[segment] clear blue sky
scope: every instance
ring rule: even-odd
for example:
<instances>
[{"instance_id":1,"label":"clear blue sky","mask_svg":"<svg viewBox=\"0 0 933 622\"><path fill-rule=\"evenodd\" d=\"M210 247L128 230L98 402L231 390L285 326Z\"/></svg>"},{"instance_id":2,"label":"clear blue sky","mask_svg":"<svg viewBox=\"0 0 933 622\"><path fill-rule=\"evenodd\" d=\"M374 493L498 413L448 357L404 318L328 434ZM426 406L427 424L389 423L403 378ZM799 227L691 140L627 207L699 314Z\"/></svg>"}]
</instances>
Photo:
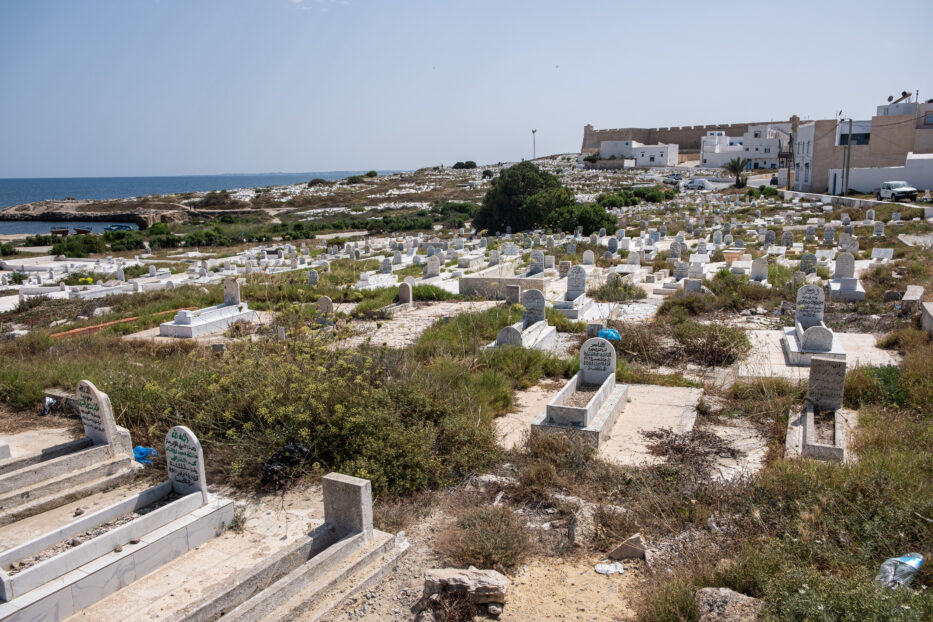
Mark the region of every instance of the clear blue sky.
<instances>
[{"instance_id":1,"label":"clear blue sky","mask_svg":"<svg viewBox=\"0 0 933 622\"><path fill-rule=\"evenodd\" d=\"M537 154L579 151L584 123L605 127L674 125L803 117L830 118L840 109L856 118L868 118L890 93L919 89L922 100L933 98L933 1L770 2L612 1L265 0L0 0L0 177L157 175L408 168L472 159L482 163L531 157L531 128L537 128Z\"/></svg>"}]
</instances>

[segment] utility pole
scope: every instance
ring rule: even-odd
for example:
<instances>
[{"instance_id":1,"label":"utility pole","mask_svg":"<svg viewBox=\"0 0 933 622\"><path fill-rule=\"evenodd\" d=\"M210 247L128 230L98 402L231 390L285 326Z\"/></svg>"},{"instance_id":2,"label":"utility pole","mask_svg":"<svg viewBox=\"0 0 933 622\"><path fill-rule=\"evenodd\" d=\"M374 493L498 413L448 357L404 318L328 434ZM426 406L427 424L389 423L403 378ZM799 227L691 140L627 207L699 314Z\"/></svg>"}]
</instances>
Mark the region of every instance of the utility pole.
<instances>
[{"instance_id":1,"label":"utility pole","mask_svg":"<svg viewBox=\"0 0 933 622\"><path fill-rule=\"evenodd\" d=\"M532 129L531 131L533 136L533 156L532 160L536 159L536 129Z\"/></svg>"},{"instance_id":2,"label":"utility pole","mask_svg":"<svg viewBox=\"0 0 933 622\"><path fill-rule=\"evenodd\" d=\"M845 168L844 177L843 196L848 196L849 184L849 175L851 164L852 131L852 121L851 116L848 121L848 132L847 147L845 155Z\"/></svg>"}]
</instances>

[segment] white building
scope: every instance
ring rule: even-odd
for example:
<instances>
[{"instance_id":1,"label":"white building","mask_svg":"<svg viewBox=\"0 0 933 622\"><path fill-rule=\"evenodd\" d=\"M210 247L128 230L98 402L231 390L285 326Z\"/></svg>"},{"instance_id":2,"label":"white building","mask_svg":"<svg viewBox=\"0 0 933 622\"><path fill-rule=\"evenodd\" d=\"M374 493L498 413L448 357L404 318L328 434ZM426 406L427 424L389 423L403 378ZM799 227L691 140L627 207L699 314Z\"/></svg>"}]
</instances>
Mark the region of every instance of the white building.
<instances>
[{"instance_id":1,"label":"white building","mask_svg":"<svg viewBox=\"0 0 933 622\"><path fill-rule=\"evenodd\" d=\"M748 160L747 168L751 170L766 169L778 169L779 154L783 146L789 144L791 128L789 123L768 124L752 125L742 137L730 137L719 131L711 131L701 138L700 166L712 168L722 167L731 160L738 157Z\"/></svg>"},{"instance_id":2,"label":"white building","mask_svg":"<svg viewBox=\"0 0 933 622\"><path fill-rule=\"evenodd\" d=\"M904 181L921 191L928 190L933 190L933 153L916 154L909 152L904 166L891 167L850 168L849 190L871 194L878 192L882 183L892 181ZM838 185L843 176L843 169L829 169L828 174L828 183L832 189L833 180Z\"/></svg>"},{"instance_id":3,"label":"white building","mask_svg":"<svg viewBox=\"0 0 933 622\"><path fill-rule=\"evenodd\" d=\"M708 131L706 136L701 137L700 146L700 166L707 168L721 168L728 162L736 157L742 157L744 147L742 138L729 137L722 131Z\"/></svg>"},{"instance_id":4,"label":"white building","mask_svg":"<svg viewBox=\"0 0 933 622\"><path fill-rule=\"evenodd\" d=\"M678 144L670 144L646 145L633 140L624 141L600 141L600 159L635 159L635 167L669 167L678 165L679 148Z\"/></svg>"}]
</instances>

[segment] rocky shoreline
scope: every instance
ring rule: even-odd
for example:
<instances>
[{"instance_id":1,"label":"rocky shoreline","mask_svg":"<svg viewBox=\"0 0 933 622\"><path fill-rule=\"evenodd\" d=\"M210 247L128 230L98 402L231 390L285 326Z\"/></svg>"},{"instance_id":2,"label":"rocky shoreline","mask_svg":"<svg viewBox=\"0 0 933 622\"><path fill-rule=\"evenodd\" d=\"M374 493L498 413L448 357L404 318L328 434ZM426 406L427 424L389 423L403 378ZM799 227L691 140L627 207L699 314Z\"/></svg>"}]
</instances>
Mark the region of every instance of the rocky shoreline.
<instances>
[{"instance_id":1,"label":"rocky shoreline","mask_svg":"<svg viewBox=\"0 0 933 622\"><path fill-rule=\"evenodd\" d=\"M185 222L194 217L212 217L233 211L241 215L265 212L261 210L249 209L197 209L180 203L160 202L142 202L134 205L132 200L110 201L68 200L51 200L13 206L0 210L0 221L42 221L55 222L84 221L99 222L99 221L132 223L143 229L160 222L168 224Z\"/></svg>"}]
</instances>

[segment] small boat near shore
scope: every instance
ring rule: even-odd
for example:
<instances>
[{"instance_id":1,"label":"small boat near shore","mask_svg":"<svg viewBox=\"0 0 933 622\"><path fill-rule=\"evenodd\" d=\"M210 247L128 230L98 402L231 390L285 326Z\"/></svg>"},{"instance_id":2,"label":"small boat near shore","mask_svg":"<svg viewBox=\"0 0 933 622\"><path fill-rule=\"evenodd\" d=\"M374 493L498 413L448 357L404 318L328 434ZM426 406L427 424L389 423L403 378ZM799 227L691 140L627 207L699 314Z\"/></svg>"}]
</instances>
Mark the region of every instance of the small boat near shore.
<instances>
[{"instance_id":1,"label":"small boat near shore","mask_svg":"<svg viewBox=\"0 0 933 622\"><path fill-rule=\"evenodd\" d=\"M50 234L56 236L69 236L70 232L69 228L65 227L50 227Z\"/></svg>"},{"instance_id":2,"label":"small boat near shore","mask_svg":"<svg viewBox=\"0 0 933 622\"><path fill-rule=\"evenodd\" d=\"M105 231L128 231L132 230L132 226L125 224L112 224L105 227Z\"/></svg>"},{"instance_id":3,"label":"small boat near shore","mask_svg":"<svg viewBox=\"0 0 933 622\"><path fill-rule=\"evenodd\" d=\"M87 235L92 233L92 229L89 227L74 227L74 231L76 235Z\"/></svg>"}]
</instances>

